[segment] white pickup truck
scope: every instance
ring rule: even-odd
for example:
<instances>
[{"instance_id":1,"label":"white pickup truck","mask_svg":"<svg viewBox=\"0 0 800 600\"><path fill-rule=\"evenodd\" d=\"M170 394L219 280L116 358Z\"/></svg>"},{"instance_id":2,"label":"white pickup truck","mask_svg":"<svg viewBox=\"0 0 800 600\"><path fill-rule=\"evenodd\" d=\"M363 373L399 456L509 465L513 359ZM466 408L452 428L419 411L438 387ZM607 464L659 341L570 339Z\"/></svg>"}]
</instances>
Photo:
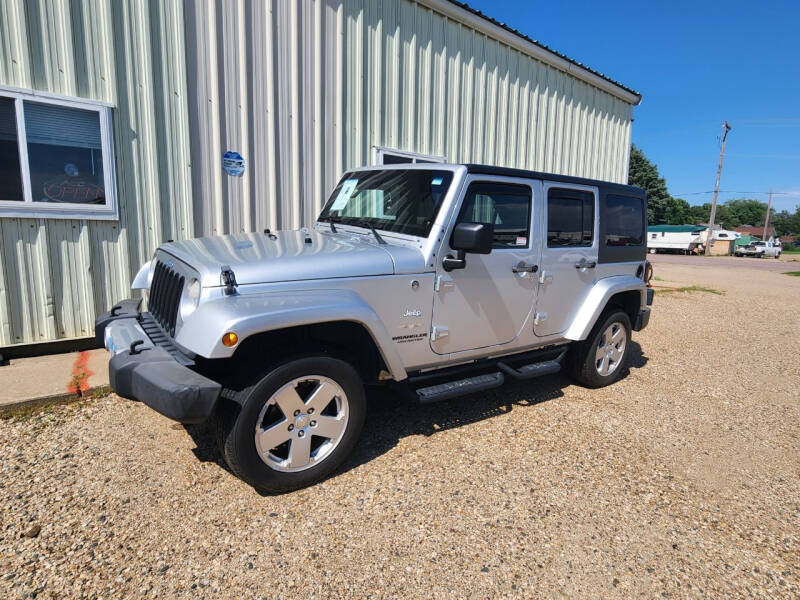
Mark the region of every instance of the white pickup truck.
<instances>
[{"instance_id":1,"label":"white pickup truck","mask_svg":"<svg viewBox=\"0 0 800 600\"><path fill-rule=\"evenodd\" d=\"M735 251L735 256L739 257L746 256L762 258L768 257L779 258L781 253L781 247L779 244L769 241L756 241L744 246L737 247Z\"/></svg>"}]
</instances>

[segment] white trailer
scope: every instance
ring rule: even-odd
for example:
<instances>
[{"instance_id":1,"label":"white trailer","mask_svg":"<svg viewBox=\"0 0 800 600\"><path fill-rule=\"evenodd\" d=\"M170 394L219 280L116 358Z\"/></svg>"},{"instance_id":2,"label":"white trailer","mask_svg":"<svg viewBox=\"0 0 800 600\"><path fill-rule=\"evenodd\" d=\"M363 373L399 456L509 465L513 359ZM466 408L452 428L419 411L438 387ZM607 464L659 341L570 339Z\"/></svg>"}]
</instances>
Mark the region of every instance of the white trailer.
<instances>
[{"instance_id":1,"label":"white trailer","mask_svg":"<svg viewBox=\"0 0 800 600\"><path fill-rule=\"evenodd\" d=\"M674 252L688 254L692 253L704 243L702 234L707 229L701 226L680 225L657 225L648 227L647 242L648 251L652 254L659 252Z\"/></svg>"}]
</instances>

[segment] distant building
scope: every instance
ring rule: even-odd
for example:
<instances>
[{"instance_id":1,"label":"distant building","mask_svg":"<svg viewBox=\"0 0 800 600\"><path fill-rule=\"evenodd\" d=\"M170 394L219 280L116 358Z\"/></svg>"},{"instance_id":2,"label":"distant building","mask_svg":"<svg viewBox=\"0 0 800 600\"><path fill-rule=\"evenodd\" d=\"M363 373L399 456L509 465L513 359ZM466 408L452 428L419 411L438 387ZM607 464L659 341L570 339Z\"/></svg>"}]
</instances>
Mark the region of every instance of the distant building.
<instances>
[{"instance_id":1,"label":"distant building","mask_svg":"<svg viewBox=\"0 0 800 600\"><path fill-rule=\"evenodd\" d=\"M743 235L748 235L759 240L763 239L764 231L763 225L759 226L743 225L733 229L737 232ZM776 235L775 229L772 225L767 228L767 240L768 240Z\"/></svg>"}]
</instances>

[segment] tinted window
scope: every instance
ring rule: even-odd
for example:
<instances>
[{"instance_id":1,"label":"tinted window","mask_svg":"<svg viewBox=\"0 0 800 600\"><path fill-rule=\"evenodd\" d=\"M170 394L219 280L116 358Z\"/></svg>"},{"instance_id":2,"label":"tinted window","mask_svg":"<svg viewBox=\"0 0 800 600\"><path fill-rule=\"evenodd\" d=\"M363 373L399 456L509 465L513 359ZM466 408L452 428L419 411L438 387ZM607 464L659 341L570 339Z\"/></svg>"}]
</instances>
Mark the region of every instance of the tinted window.
<instances>
[{"instance_id":1,"label":"tinted window","mask_svg":"<svg viewBox=\"0 0 800 600\"><path fill-rule=\"evenodd\" d=\"M643 244L644 228L644 210L642 198L609 195L606 199L605 230L606 246L639 246Z\"/></svg>"},{"instance_id":2,"label":"tinted window","mask_svg":"<svg viewBox=\"0 0 800 600\"><path fill-rule=\"evenodd\" d=\"M494 248L527 247L529 243L529 233L531 217L531 189L525 186L489 183L473 183L468 190L460 213L459 222L481 223L492 224L494 228Z\"/></svg>"},{"instance_id":3,"label":"tinted window","mask_svg":"<svg viewBox=\"0 0 800 600\"><path fill-rule=\"evenodd\" d=\"M593 240L594 218L594 196L593 192L556 188L552 188L548 191L547 238L548 247L583 246L590 246Z\"/></svg>"}]
</instances>

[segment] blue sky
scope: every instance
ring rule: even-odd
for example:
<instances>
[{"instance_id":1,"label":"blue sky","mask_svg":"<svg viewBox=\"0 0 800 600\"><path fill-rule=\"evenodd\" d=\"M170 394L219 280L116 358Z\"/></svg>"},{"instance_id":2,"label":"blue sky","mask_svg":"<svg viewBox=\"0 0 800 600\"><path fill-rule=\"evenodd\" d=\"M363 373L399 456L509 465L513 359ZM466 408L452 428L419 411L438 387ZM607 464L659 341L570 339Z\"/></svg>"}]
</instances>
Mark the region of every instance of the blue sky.
<instances>
[{"instance_id":1,"label":"blue sky","mask_svg":"<svg viewBox=\"0 0 800 600\"><path fill-rule=\"evenodd\" d=\"M790 196L774 196L774 206L791 210L800 203L800 6L799 0L656 2L619 0L615 2L580 1L560 2L533 0L468 0L469 5L549 46L642 93L643 102L634 110L633 141L657 164L673 195L681 195L693 205L711 201L711 195L685 195L713 189L723 120L727 119L733 128L728 137L721 190L791 192ZM764 194L720 193L721 200L743 196L767 199Z\"/></svg>"}]
</instances>

